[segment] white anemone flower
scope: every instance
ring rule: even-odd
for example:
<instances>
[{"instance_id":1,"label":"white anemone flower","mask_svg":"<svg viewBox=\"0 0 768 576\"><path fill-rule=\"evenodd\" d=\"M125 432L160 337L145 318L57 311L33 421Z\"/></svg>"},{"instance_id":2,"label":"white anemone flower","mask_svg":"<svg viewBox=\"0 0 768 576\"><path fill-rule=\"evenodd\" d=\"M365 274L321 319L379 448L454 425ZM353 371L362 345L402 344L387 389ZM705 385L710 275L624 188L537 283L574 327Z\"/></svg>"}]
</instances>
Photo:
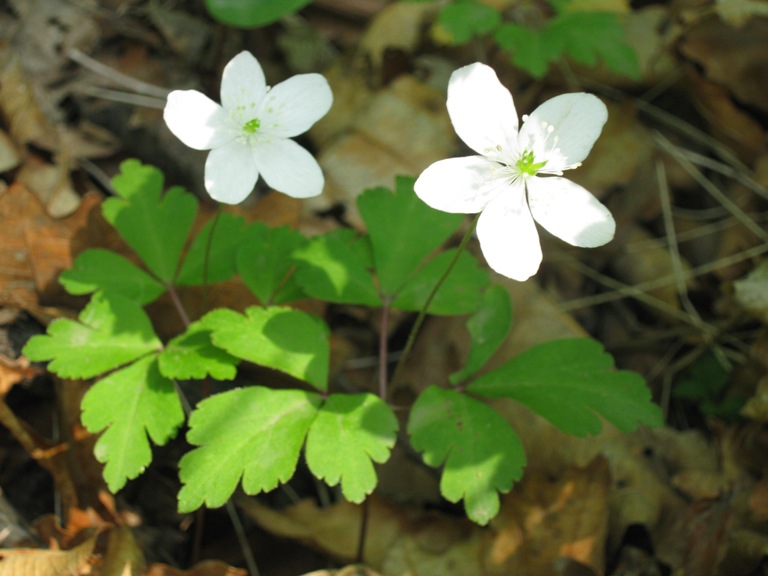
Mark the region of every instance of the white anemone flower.
<instances>
[{"instance_id":1,"label":"white anemone flower","mask_svg":"<svg viewBox=\"0 0 768 576\"><path fill-rule=\"evenodd\" d=\"M582 187L560 176L564 170L578 167L588 154L607 120L607 108L597 97L584 93L574 93L557 96L542 104L519 125L516 111L511 94L499 81L493 69L480 62L456 70L451 76L448 88L447 108L456 132L465 143L480 155L438 161L426 169L416 181L415 192L428 206L450 213L481 213L477 225L477 234L482 251L491 268L500 274L522 282L536 273L543 256L534 220L555 236L575 246L592 247L603 245L613 239L616 223L607 208Z\"/></svg>"},{"instance_id":2,"label":"white anemone flower","mask_svg":"<svg viewBox=\"0 0 768 576\"><path fill-rule=\"evenodd\" d=\"M221 105L196 90L179 90L169 93L164 112L164 119L171 132L189 147L200 150L211 150L205 164L205 188L213 199L228 204L238 204L252 192L260 174L270 187L295 198L306 198L320 194L324 185L324 176L313 155L291 139L305 132L330 110L333 99L331 90L325 78L319 74L303 74L292 77L271 88L267 86L262 69L255 57L246 50L234 57L224 68L221 84Z\"/></svg>"}]
</instances>

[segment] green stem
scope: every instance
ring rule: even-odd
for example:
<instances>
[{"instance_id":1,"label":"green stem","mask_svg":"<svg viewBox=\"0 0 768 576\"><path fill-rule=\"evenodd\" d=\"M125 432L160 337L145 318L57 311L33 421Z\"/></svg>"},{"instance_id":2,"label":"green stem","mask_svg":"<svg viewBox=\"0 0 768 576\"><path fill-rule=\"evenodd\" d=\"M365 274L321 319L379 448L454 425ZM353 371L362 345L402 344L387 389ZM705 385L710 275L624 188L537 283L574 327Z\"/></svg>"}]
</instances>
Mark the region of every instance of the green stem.
<instances>
[{"instance_id":1,"label":"green stem","mask_svg":"<svg viewBox=\"0 0 768 576\"><path fill-rule=\"evenodd\" d=\"M203 267L203 310L207 312L208 306L208 278L210 255L214 234L222 212L223 205L219 203L213 219L210 232L206 244Z\"/></svg>"},{"instance_id":2,"label":"green stem","mask_svg":"<svg viewBox=\"0 0 768 576\"><path fill-rule=\"evenodd\" d=\"M465 249L475 230L480 214L474 218L456 251L454 256L449 265L430 293L413 326L410 332L404 349L398 363L389 386L392 387L399 381L405 364L411 352L415 342L416 337L425 319L428 310L436 294L446 279L457 263L459 258Z\"/></svg>"}]
</instances>

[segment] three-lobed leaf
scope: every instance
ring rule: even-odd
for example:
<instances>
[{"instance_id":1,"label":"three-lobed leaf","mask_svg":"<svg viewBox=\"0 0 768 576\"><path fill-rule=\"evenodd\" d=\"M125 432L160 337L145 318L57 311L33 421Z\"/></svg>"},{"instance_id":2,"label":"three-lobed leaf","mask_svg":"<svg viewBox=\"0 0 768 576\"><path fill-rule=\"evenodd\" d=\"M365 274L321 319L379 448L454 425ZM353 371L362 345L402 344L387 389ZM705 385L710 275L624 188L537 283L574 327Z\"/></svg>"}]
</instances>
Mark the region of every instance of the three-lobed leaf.
<instances>
[{"instance_id":1,"label":"three-lobed leaf","mask_svg":"<svg viewBox=\"0 0 768 576\"><path fill-rule=\"evenodd\" d=\"M323 391L327 389L330 354L328 327L318 318L302 311L281 307L260 308L256 306L247 308L244 315L229 309L218 309L207 314L202 321L211 332L211 339L214 345L234 356L260 365L278 370L304 381Z\"/></svg>"},{"instance_id":2,"label":"three-lobed leaf","mask_svg":"<svg viewBox=\"0 0 768 576\"><path fill-rule=\"evenodd\" d=\"M174 436L184 417L180 401L172 381L162 376L158 370L156 357L152 355L138 360L132 364L101 379L87 393L82 400L82 422L89 431L96 433L104 430L95 446L96 459L106 464L103 473L105 479L112 493L120 490L128 480L137 477L152 460L151 448L147 436L157 445L163 445Z\"/></svg>"},{"instance_id":3,"label":"three-lobed leaf","mask_svg":"<svg viewBox=\"0 0 768 576\"><path fill-rule=\"evenodd\" d=\"M195 510L204 504L211 507L221 506L228 500L241 480L246 493L253 494L274 489L281 482L285 482L293 476L308 429L314 419L321 401L319 395L299 390L277 390L256 386L222 393L202 401L192 413L189 420L188 442L198 447L187 453L180 461L180 478L184 485L179 493L179 508L183 513Z\"/></svg>"},{"instance_id":4,"label":"three-lobed leaf","mask_svg":"<svg viewBox=\"0 0 768 576\"><path fill-rule=\"evenodd\" d=\"M413 448L422 453L426 464L435 467L443 466L440 488L445 499L455 503L463 499L465 510L469 518L483 526L498 513L500 505L499 492L509 491L515 481L520 478L526 461L524 450L518 436L504 419L494 410L480 401L463 394L431 386L420 395L412 408L408 423L408 432Z\"/></svg>"},{"instance_id":5,"label":"three-lobed leaf","mask_svg":"<svg viewBox=\"0 0 768 576\"><path fill-rule=\"evenodd\" d=\"M194 196L179 187L172 187L163 195L163 174L157 169L134 160L127 160L121 164L121 173L113 178L112 183L118 196L107 199L102 206L104 217L118 232L130 247L136 252L152 273L165 283L172 283L176 275L180 257L196 214L198 203Z\"/></svg>"},{"instance_id":6,"label":"three-lobed leaf","mask_svg":"<svg viewBox=\"0 0 768 576\"><path fill-rule=\"evenodd\" d=\"M458 227L463 219L463 215L440 212L427 206L418 198L413 189L414 179L400 176L396 181L396 188L393 193L383 188L366 190L358 199L358 207L368 229L372 245L376 271L379 278L382 292L386 295L395 295L405 282L432 252L442 245Z\"/></svg>"},{"instance_id":7,"label":"three-lobed leaf","mask_svg":"<svg viewBox=\"0 0 768 576\"><path fill-rule=\"evenodd\" d=\"M120 294L140 305L148 304L156 299L165 291L165 287L149 274L122 256L112 251L97 248L85 250L77 256L70 269L63 271L59 278L60 282L70 294L80 295L92 293L100 290L104 292Z\"/></svg>"},{"instance_id":8,"label":"three-lobed leaf","mask_svg":"<svg viewBox=\"0 0 768 576\"><path fill-rule=\"evenodd\" d=\"M508 398L524 404L566 433L576 436L595 435L602 429L601 416L624 432L632 431L641 423L650 426L662 425L663 419L659 407L652 402L650 391L641 376L633 372L614 370L612 357L604 351L600 343L591 339L567 339L548 342L527 350L498 368L480 377L468 385L467 390L490 398Z\"/></svg>"},{"instance_id":9,"label":"three-lobed leaf","mask_svg":"<svg viewBox=\"0 0 768 576\"><path fill-rule=\"evenodd\" d=\"M62 318L54 320L48 327L47 334L35 336L28 341L23 351L31 361L50 361L47 369L65 378L90 378L131 362L160 348L162 344L155 334L148 316L138 304L119 294L97 292L79 316L78 321Z\"/></svg>"},{"instance_id":10,"label":"three-lobed leaf","mask_svg":"<svg viewBox=\"0 0 768 576\"><path fill-rule=\"evenodd\" d=\"M397 420L390 407L378 397L371 394L335 394L328 397L320 409L308 433L306 444L306 456L308 467L313 474L332 486L340 483L342 492L347 500L357 503L361 502L376 488L377 476L373 464L387 461L396 440Z\"/></svg>"},{"instance_id":11,"label":"three-lobed leaf","mask_svg":"<svg viewBox=\"0 0 768 576\"><path fill-rule=\"evenodd\" d=\"M254 295L264 304L278 304L288 302L303 297L304 295L293 274L296 267L292 254L307 241L302 234L287 227L272 228L258 221L249 225L243 234L240 248L237 255L237 269L242 279Z\"/></svg>"},{"instance_id":12,"label":"three-lobed leaf","mask_svg":"<svg viewBox=\"0 0 768 576\"><path fill-rule=\"evenodd\" d=\"M175 337L167 344L159 355L158 360L160 371L167 378L184 380L191 379L203 379L209 376L218 380L232 380L236 376L239 359L218 348L211 343L210 330L200 321L192 323L182 334Z\"/></svg>"},{"instance_id":13,"label":"three-lobed leaf","mask_svg":"<svg viewBox=\"0 0 768 576\"><path fill-rule=\"evenodd\" d=\"M297 281L309 296L330 302L374 306L381 306L381 300L374 284L374 278L369 270L372 266L372 256L368 237L357 238L353 230L341 229L312 239L306 245L294 252L294 257L300 264L296 274Z\"/></svg>"},{"instance_id":14,"label":"three-lobed leaf","mask_svg":"<svg viewBox=\"0 0 768 576\"><path fill-rule=\"evenodd\" d=\"M488 270L480 267L475 257L468 253L463 252L430 303L428 312L437 315L458 315L473 312L482 304L483 292L490 282ZM444 274L456 254L456 249L450 249L435 256L409 278L398 292L392 306L401 310L420 311L424 306L429 296Z\"/></svg>"},{"instance_id":15,"label":"three-lobed leaf","mask_svg":"<svg viewBox=\"0 0 768 576\"><path fill-rule=\"evenodd\" d=\"M456 384L465 380L484 366L506 338L512 323L512 307L507 290L499 285L492 285L484 292L482 305L467 320L467 326L471 339L469 356L463 369L451 375L449 379L452 384Z\"/></svg>"},{"instance_id":16,"label":"three-lobed leaf","mask_svg":"<svg viewBox=\"0 0 768 576\"><path fill-rule=\"evenodd\" d=\"M312 1L310 0L205 0L205 6L211 16L216 20L225 24L239 28L254 28L263 26L273 23L283 17L299 10Z\"/></svg>"},{"instance_id":17,"label":"three-lobed leaf","mask_svg":"<svg viewBox=\"0 0 768 576\"><path fill-rule=\"evenodd\" d=\"M204 225L195 237L185 256L176 281L176 285L201 285L224 281L234 276L236 269L236 258L237 252L240 247L245 223L241 217L226 213L220 213Z\"/></svg>"}]
</instances>

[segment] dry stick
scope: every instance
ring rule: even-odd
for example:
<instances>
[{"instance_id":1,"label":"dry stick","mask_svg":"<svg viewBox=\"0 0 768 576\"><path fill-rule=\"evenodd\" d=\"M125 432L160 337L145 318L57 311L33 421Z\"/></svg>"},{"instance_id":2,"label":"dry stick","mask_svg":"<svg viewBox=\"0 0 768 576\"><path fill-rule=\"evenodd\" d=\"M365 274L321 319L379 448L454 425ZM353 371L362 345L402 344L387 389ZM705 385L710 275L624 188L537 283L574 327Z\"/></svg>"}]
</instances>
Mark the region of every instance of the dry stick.
<instances>
[{"instance_id":1,"label":"dry stick","mask_svg":"<svg viewBox=\"0 0 768 576\"><path fill-rule=\"evenodd\" d=\"M73 49L68 52L68 57L75 62L97 74L117 84L130 89L135 93L151 96L165 100L170 90L153 85L142 81L122 73L90 57L78 49Z\"/></svg>"},{"instance_id":2,"label":"dry stick","mask_svg":"<svg viewBox=\"0 0 768 576\"><path fill-rule=\"evenodd\" d=\"M665 137L659 132L654 132L654 138L659 146L671 155L708 193L724 207L738 220L748 229L764 242L768 243L768 233L750 217L735 203L731 200L722 192L696 168L694 164L674 145Z\"/></svg>"},{"instance_id":3,"label":"dry stick","mask_svg":"<svg viewBox=\"0 0 768 576\"><path fill-rule=\"evenodd\" d=\"M440 287L442 286L445 280L452 270L466 247L473 234L480 216L479 212L472 222L455 253L454 257L430 293L425 304L421 310L410 332L405 346L390 383L390 387L394 386L401 376L405 364L415 343L415 339L425 318L430 305Z\"/></svg>"}]
</instances>

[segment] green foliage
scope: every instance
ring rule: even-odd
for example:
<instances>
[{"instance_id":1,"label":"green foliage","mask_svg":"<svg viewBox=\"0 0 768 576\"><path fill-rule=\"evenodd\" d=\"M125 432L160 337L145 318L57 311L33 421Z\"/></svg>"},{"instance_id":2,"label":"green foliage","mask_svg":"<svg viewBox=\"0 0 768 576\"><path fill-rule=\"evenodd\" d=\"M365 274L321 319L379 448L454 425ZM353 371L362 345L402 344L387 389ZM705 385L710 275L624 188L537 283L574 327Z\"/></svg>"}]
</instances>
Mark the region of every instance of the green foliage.
<instances>
[{"instance_id":1,"label":"green foliage","mask_svg":"<svg viewBox=\"0 0 768 576\"><path fill-rule=\"evenodd\" d=\"M316 317L301 311L283 307L262 308L249 306L244 315L228 309L218 309L207 314L201 321L211 332L211 340L218 347L236 357L278 370L304 381L323 391L327 390L330 349L326 325Z\"/></svg>"},{"instance_id":2,"label":"green foliage","mask_svg":"<svg viewBox=\"0 0 768 576\"><path fill-rule=\"evenodd\" d=\"M306 444L306 457L309 468L314 475L332 486L341 483L342 493L351 502L360 503L372 492L378 481L373 462L381 463L386 462L395 443L398 422L390 407L379 398L370 394L336 394L329 397L321 408L309 431Z\"/></svg>"},{"instance_id":3,"label":"green foliage","mask_svg":"<svg viewBox=\"0 0 768 576\"><path fill-rule=\"evenodd\" d=\"M508 52L513 63L537 79L546 75L550 64L566 56L581 64L595 66L602 62L611 70L634 79L641 77L637 56L627 43L624 28L616 15L608 12L578 11L570 9L570 0L548 0L555 12L554 16L543 23L532 26L520 21L504 21L501 16L493 7L475 0L454 0L443 7L438 15L438 24L454 44L465 44L476 36L489 35L499 47Z\"/></svg>"},{"instance_id":4,"label":"green foliage","mask_svg":"<svg viewBox=\"0 0 768 576\"><path fill-rule=\"evenodd\" d=\"M293 253L306 243L306 239L298 232L286 227L271 228L262 223L257 222L248 226L242 237L242 244L237 254L237 269L242 279L254 295L265 305L286 303L304 296L293 274L296 266L293 260Z\"/></svg>"},{"instance_id":5,"label":"green foliage","mask_svg":"<svg viewBox=\"0 0 768 576\"><path fill-rule=\"evenodd\" d=\"M374 277L370 271L372 256L370 243L367 237L358 238L352 230L342 229L312 239L304 248L294 252L294 256L301 264L296 275L297 281L308 295L315 298L336 303L365 305L378 307L383 304L374 284Z\"/></svg>"},{"instance_id":6,"label":"green foliage","mask_svg":"<svg viewBox=\"0 0 768 576\"><path fill-rule=\"evenodd\" d=\"M259 386L255 386L222 393L202 401L190 417L187 441L199 447L187 453L180 461L180 477L184 485L179 494L179 510L183 512L193 511L204 504L210 507L221 506L229 499L242 478L243 489L249 494L272 490L281 482L285 482L293 476L306 434L317 412L321 400L317 394L299 390L274 390Z\"/></svg>"},{"instance_id":7,"label":"green foliage","mask_svg":"<svg viewBox=\"0 0 768 576\"><path fill-rule=\"evenodd\" d=\"M428 312L437 315L458 315L473 312L481 305L483 290L488 286L489 280L487 272L479 266L475 257L463 251L448 277L440 287L430 305ZM438 283L455 256L456 248L441 253L430 260L422 267L414 272L407 282L397 294L393 302L393 307L405 310L418 311L423 308L430 294Z\"/></svg>"},{"instance_id":8,"label":"green foliage","mask_svg":"<svg viewBox=\"0 0 768 576\"><path fill-rule=\"evenodd\" d=\"M205 6L212 18L222 23L239 28L255 28L265 26L274 22L287 15L295 12L309 4L312 0L205 0Z\"/></svg>"},{"instance_id":9,"label":"green foliage","mask_svg":"<svg viewBox=\"0 0 768 576\"><path fill-rule=\"evenodd\" d=\"M373 258L383 294L393 295L398 292L411 274L422 265L423 261L449 238L463 220L463 215L442 213L427 206L412 192L415 179L398 177L394 193L382 188L367 190L358 198L358 207L368 229L373 249Z\"/></svg>"},{"instance_id":10,"label":"green foliage","mask_svg":"<svg viewBox=\"0 0 768 576\"><path fill-rule=\"evenodd\" d=\"M31 360L50 361L49 370L67 378L99 378L84 398L82 420L88 430L101 434L95 449L110 490L117 491L151 464L152 446L166 443L183 423L182 400L174 380L234 379L242 359L279 371L312 386L319 392L251 385L212 396L191 409L187 441L195 447L180 460L180 510L223 505L240 483L249 495L270 490L293 477L303 447L309 471L332 486L337 484L348 501L360 502L376 488L376 465L387 462L397 438L398 421L388 403L373 394L328 394L331 347L328 327L319 317L277 304L308 297L341 304L420 311L440 283L428 310L433 314L468 314L467 327L471 341L465 366L449 378L455 389L431 386L417 398L407 422L410 441L428 466L441 467L441 493L451 502L463 501L468 517L484 525L499 511L499 493L509 490L522 473L526 457L514 429L483 399L504 398L523 403L568 433L580 436L599 432L602 418L625 430L661 423L661 417L639 375L613 369L612 359L595 341L575 339L543 344L472 381L504 341L513 318L507 290L489 284L489 274L470 254L442 248L464 221L463 216L435 211L420 202L413 191L413 179L398 178L394 192L381 188L366 191L358 201L368 234L344 228L308 239L294 230L256 223L246 226L241 218L222 213L189 239L197 208L196 199L177 187L162 193L163 177L157 169L127 160L113 183L118 196L104 202L103 212L140 259L139 264L100 248L83 252L60 281L72 294L94 294L77 320L59 319L50 324L47 334L31 338L23 351ZM241 311L214 309L163 345L143 308L167 290L179 302L176 287L229 280L236 272L262 304ZM712 387L711 395L720 394L719 379Z\"/></svg>"},{"instance_id":11,"label":"green foliage","mask_svg":"<svg viewBox=\"0 0 768 576\"><path fill-rule=\"evenodd\" d=\"M127 480L137 477L151 462L152 457L147 435L158 445L162 445L174 436L184 419L182 407L172 381L160 374L155 356L147 356L120 370L98 381L86 394L82 403L82 422L89 431L95 433L105 430L95 445L95 454L98 460L105 463L104 477L111 491L116 492L124 486Z\"/></svg>"},{"instance_id":12,"label":"green foliage","mask_svg":"<svg viewBox=\"0 0 768 576\"><path fill-rule=\"evenodd\" d=\"M480 401L463 394L431 386L420 395L412 408L408 424L408 432L412 445L417 451L422 452L425 463L434 467L443 466L440 487L442 495L448 500L455 503L463 499L467 516L479 524L484 525L498 513L500 503L498 493L510 490L514 482L520 478L526 461L524 450L518 436L504 419L493 409Z\"/></svg>"},{"instance_id":13,"label":"green foliage","mask_svg":"<svg viewBox=\"0 0 768 576\"><path fill-rule=\"evenodd\" d=\"M697 403L701 413L706 416L718 418L728 421L733 421L737 420L746 398L734 396L723 398L730 379L730 374L722 365L713 354L709 353L700 357L692 366L688 377L677 383L673 389L673 396Z\"/></svg>"},{"instance_id":14,"label":"green foliage","mask_svg":"<svg viewBox=\"0 0 768 576\"><path fill-rule=\"evenodd\" d=\"M193 323L181 334L172 339L161 352L158 359L161 373L168 378L185 380L192 379L203 379L209 376L218 380L232 380L236 374L236 369L239 359L229 354L211 342L210 331L203 322L198 321Z\"/></svg>"},{"instance_id":15,"label":"green foliage","mask_svg":"<svg viewBox=\"0 0 768 576\"><path fill-rule=\"evenodd\" d=\"M524 404L569 435L582 436L599 433L602 428L601 416L624 432L633 431L639 423L657 427L663 423L661 411L651 400L650 393L642 378L634 372L613 370L613 360L603 349L599 342L589 339L567 339L547 342L530 349L469 384L468 391L490 398L508 398Z\"/></svg>"},{"instance_id":16,"label":"green foliage","mask_svg":"<svg viewBox=\"0 0 768 576\"><path fill-rule=\"evenodd\" d=\"M234 276L236 269L236 256L242 240L244 225L244 220L240 217L225 213L220 213L217 218L206 223L196 236L185 256L184 261L175 283L179 285L200 285L228 280ZM211 226L215 226L212 239L211 237Z\"/></svg>"},{"instance_id":17,"label":"green foliage","mask_svg":"<svg viewBox=\"0 0 768 576\"><path fill-rule=\"evenodd\" d=\"M33 336L23 349L24 354L33 361L50 361L47 369L64 378L90 378L129 363L160 348L162 344L155 334L149 319L139 305L118 294L108 294L97 292L76 321L68 319L57 319L50 324L46 335Z\"/></svg>"},{"instance_id":18,"label":"green foliage","mask_svg":"<svg viewBox=\"0 0 768 576\"><path fill-rule=\"evenodd\" d=\"M165 287L154 278L125 258L116 253L102 249L88 249L79 254L73 263L72 268L63 272L59 278L60 282L70 294L80 295L92 293L101 290L102 292L119 294L140 305L145 305L155 300L165 291Z\"/></svg>"},{"instance_id":19,"label":"green foliage","mask_svg":"<svg viewBox=\"0 0 768 576\"><path fill-rule=\"evenodd\" d=\"M450 382L456 384L465 380L485 365L490 358L504 341L512 324L512 308L508 293L502 286L493 285L485 292L482 304L467 321L467 326L471 339L471 344L469 356L463 369L451 375Z\"/></svg>"},{"instance_id":20,"label":"green foliage","mask_svg":"<svg viewBox=\"0 0 768 576\"><path fill-rule=\"evenodd\" d=\"M162 195L163 175L156 168L142 164L135 160L127 160L121 164L121 173L113 179L113 186L118 196L107 199L102 206L104 217L118 232L125 241L140 257L154 275L165 283L172 283L175 278L179 260L197 211L198 203L194 197L179 187L173 187Z\"/></svg>"},{"instance_id":21,"label":"green foliage","mask_svg":"<svg viewBox=\"0 0 768 576\"><path fill-rule=\"evenodd\" d=\"M499 12L490 5L470 1L460 1L446 5L438 14L438 22L448 34L455 44L464 44L468 42L474 37L490 33L498 27L502 21Z\"/></svg>"}]
</instances>

